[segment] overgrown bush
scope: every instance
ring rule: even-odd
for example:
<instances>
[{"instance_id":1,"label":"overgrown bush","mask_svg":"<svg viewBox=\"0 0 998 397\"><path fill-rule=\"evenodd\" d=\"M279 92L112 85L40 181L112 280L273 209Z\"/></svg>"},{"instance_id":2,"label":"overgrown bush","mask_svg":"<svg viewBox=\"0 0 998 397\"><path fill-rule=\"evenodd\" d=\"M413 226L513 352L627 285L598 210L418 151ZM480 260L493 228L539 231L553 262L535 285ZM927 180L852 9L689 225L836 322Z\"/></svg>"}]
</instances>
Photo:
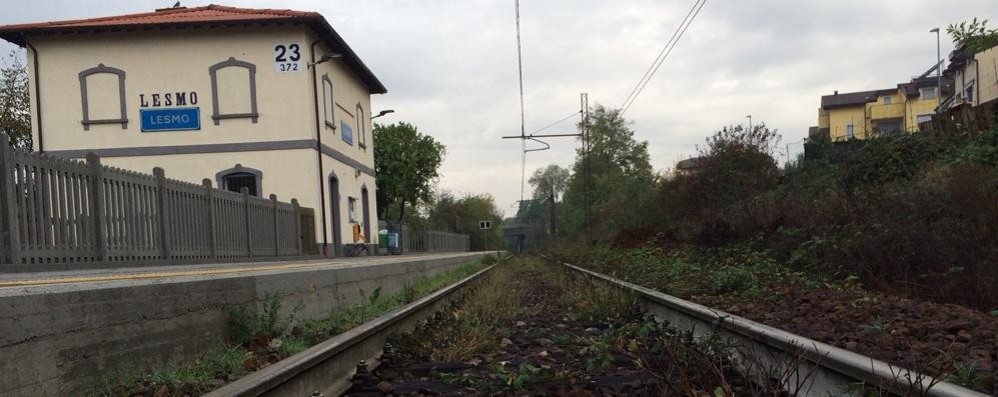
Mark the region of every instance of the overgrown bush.
<instances>
[{"instance_id":1,"label":"overgrown bush","mask_svg":"<svg viewBox=\"0 0 998 397\"><path fill-rule=\"evenodd\" d=\"M961 304L987 311L998 306L998 293L990 287L998 283L998 175L998 127L976 137L909 134L884 134L864 141L819 145L808 152L809 156L779 175L770 147L777 137L764 128L749 132L736 127L725 128L709 139L697 170L663 179L658 185L658 203L663 210L660 218L646 223L641 233L650 235L646 225L654 225L670 245L695 244L701 246L733 245L767 253L795 269L826 277L858 277L865 285L914 297ZM741 290L744 276L733 271L716 279L720 293L727 289Z\"/></svg>"}]
</instances>

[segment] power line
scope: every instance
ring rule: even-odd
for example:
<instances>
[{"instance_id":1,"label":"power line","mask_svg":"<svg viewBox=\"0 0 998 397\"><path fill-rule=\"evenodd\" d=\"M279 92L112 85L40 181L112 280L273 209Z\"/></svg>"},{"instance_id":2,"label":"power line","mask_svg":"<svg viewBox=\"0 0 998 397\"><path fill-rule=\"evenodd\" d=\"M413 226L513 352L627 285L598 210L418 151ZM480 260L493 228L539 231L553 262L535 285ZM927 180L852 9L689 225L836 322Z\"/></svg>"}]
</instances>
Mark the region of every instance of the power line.
<instances>
[{"instance_id":1,"label":"power line","mask_svg":"<svg viewBox=\"0 0 998 397\"><path fill-rule=\"evenodd\" d=\"M528 135L528 137L535 134L543 131L547 129L563 122L581 113L581 109L580 111L574 111L563 118L535 131Z\"/></svg>"},{"instance_id":2,"label":"power line","mask_svg":"<svg viewBox=\"0 0 998 397\"><path fill-rule=\"evenodd\" d=\"M666 45L668 49L658 61L651 73L643 83L639 83L640 87L631 97L629 102L622 106L621 115L623 115L636 100L645 87L657 71L664 61L676 46L689 27L695 19L705 4L707 0L696 0L700 5L693 5L696 9L690 18L686 22L685 26L680 25L681 30L678 30L678 36L671 42L671 46Z\"/></svg>"},{"instance_id":3,"label":"power line","mask_svg":"<svg viewBox=\"0 0 998 397\"><path fill-rule=\"evenodd\" d=\"M635 86L622 103L620 107L621 109L628 103L638 90L642 82L646 79L667 50L678 34L680 27L684 25L693 13L697 5L702 0L696 0L686 15L660 52L646 70L643 76L639 80Z\"/></svg>"}]
</instances>

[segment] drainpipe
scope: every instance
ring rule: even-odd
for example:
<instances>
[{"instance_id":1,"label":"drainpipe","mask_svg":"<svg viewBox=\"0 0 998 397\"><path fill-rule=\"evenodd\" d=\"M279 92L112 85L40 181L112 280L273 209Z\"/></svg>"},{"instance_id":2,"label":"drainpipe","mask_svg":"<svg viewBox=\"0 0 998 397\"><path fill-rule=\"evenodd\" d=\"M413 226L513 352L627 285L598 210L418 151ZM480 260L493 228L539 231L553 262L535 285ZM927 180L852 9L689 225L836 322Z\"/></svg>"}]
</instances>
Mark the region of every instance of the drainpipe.
<instances>
[{"instance_id":1,"label":"drainpipe","mask_svg":"<svg viewBox=\"0 0 998 397\"><path fill-rule=\"evenodd\" d=\"M322 232L323 238L322 257L328 257L328 248L326 202L324 176L322 152L321 153L322 143L321 136L323 131L320 119L319 112L316 64L315 65L314 49L316 44L320 43L323 39L318 39L310 44L310 58L313 96L314 104L314 113L316 125L316 147L320 196L320 201L319 205L321 214Z\"/></svg>"},{"instance_id":2,"label":"drainpipe","mask_svg":"<svg viewBox=\"0 0 998 397\"><path fill-rule=\"evenodd\" d=\"M22 34L22 39L27 47L30 48L34 55L33 58L33 69L36 109L36 114L35 114L38 132L38 150L40 154L44 152L43 130L42 125L40 93L39 72L39 54L36 48L27 41Z\"/></svg>"},{"instance_id":3,"label":"drainpipe","mask_svg":"<svg viewBox=\"0 0 998 397\"><path fill-rule=\"evenodd\" d=\"M979 68L979 62L975 54L974 58L975 68L975 93L977 97L975 100L974 106L978 106L980 103L980 92L983 85L980 79Z\"/></svg>"}]
</instances>

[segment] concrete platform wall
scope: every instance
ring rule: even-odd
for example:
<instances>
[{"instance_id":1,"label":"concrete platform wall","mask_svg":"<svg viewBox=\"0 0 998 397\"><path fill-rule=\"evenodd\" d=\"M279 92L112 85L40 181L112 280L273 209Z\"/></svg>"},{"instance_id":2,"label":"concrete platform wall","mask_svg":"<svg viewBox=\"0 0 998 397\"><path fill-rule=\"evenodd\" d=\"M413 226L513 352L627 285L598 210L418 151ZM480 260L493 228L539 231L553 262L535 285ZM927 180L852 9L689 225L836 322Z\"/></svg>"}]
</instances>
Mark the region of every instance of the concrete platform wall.
<instances>
[{"instance_id":1,"label":"concrete platform wall","mask_svg":"<svg viewBox=\"0 0 998 397\"><path fill-rule=\"evenodd\" d=\"M270 295L279 297L285 314L300 304L299 318L317 318L329 315L332 311L362 302L361 290L368 294L380 286L384 295L400 291L405 284L420 278L452 269L478 259L479 253L458 253L445 258L425 259L399 257L400 262L350 267L263 272L251 275L232 274L161 280L156 279L23 288L13 294L9 290L0 295L0 396L52 396L77 395L100 375L121 368L153 368L194 358L227 336L228 307L251 304L260 309Z\"/></svg>"}]
</instances>

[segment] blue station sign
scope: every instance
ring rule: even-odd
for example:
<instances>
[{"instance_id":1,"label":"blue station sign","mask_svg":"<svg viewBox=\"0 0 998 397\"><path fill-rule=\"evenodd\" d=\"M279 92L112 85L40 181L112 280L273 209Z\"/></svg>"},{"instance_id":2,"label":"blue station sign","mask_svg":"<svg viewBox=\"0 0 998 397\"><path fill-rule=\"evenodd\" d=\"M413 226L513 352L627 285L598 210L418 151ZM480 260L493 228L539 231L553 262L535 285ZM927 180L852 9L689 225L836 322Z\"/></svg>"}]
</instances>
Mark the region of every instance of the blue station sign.
<instances>
[{"instance_id":1,"label":"blue station sign","mask_svg":"<svg viewBox=\"0 0 998 397\"><path fill-rule=\"evenodd\" d=\"M353 145L353 132L351 126L342 120L340 126L342 140L346 142L351 145Z\"/></svg>"},{"instance_id":2,"label":"blue station sign","mask_svg":"<svg viewBox=\"0 0 998 397\"><path fill-rule=\"evenodd\" d=\"M187 107L185 108L140 109L141 132L147 132L196 130L200 130L200 119L199 108L195 107Z\"/></svg>"}]
</instances>

